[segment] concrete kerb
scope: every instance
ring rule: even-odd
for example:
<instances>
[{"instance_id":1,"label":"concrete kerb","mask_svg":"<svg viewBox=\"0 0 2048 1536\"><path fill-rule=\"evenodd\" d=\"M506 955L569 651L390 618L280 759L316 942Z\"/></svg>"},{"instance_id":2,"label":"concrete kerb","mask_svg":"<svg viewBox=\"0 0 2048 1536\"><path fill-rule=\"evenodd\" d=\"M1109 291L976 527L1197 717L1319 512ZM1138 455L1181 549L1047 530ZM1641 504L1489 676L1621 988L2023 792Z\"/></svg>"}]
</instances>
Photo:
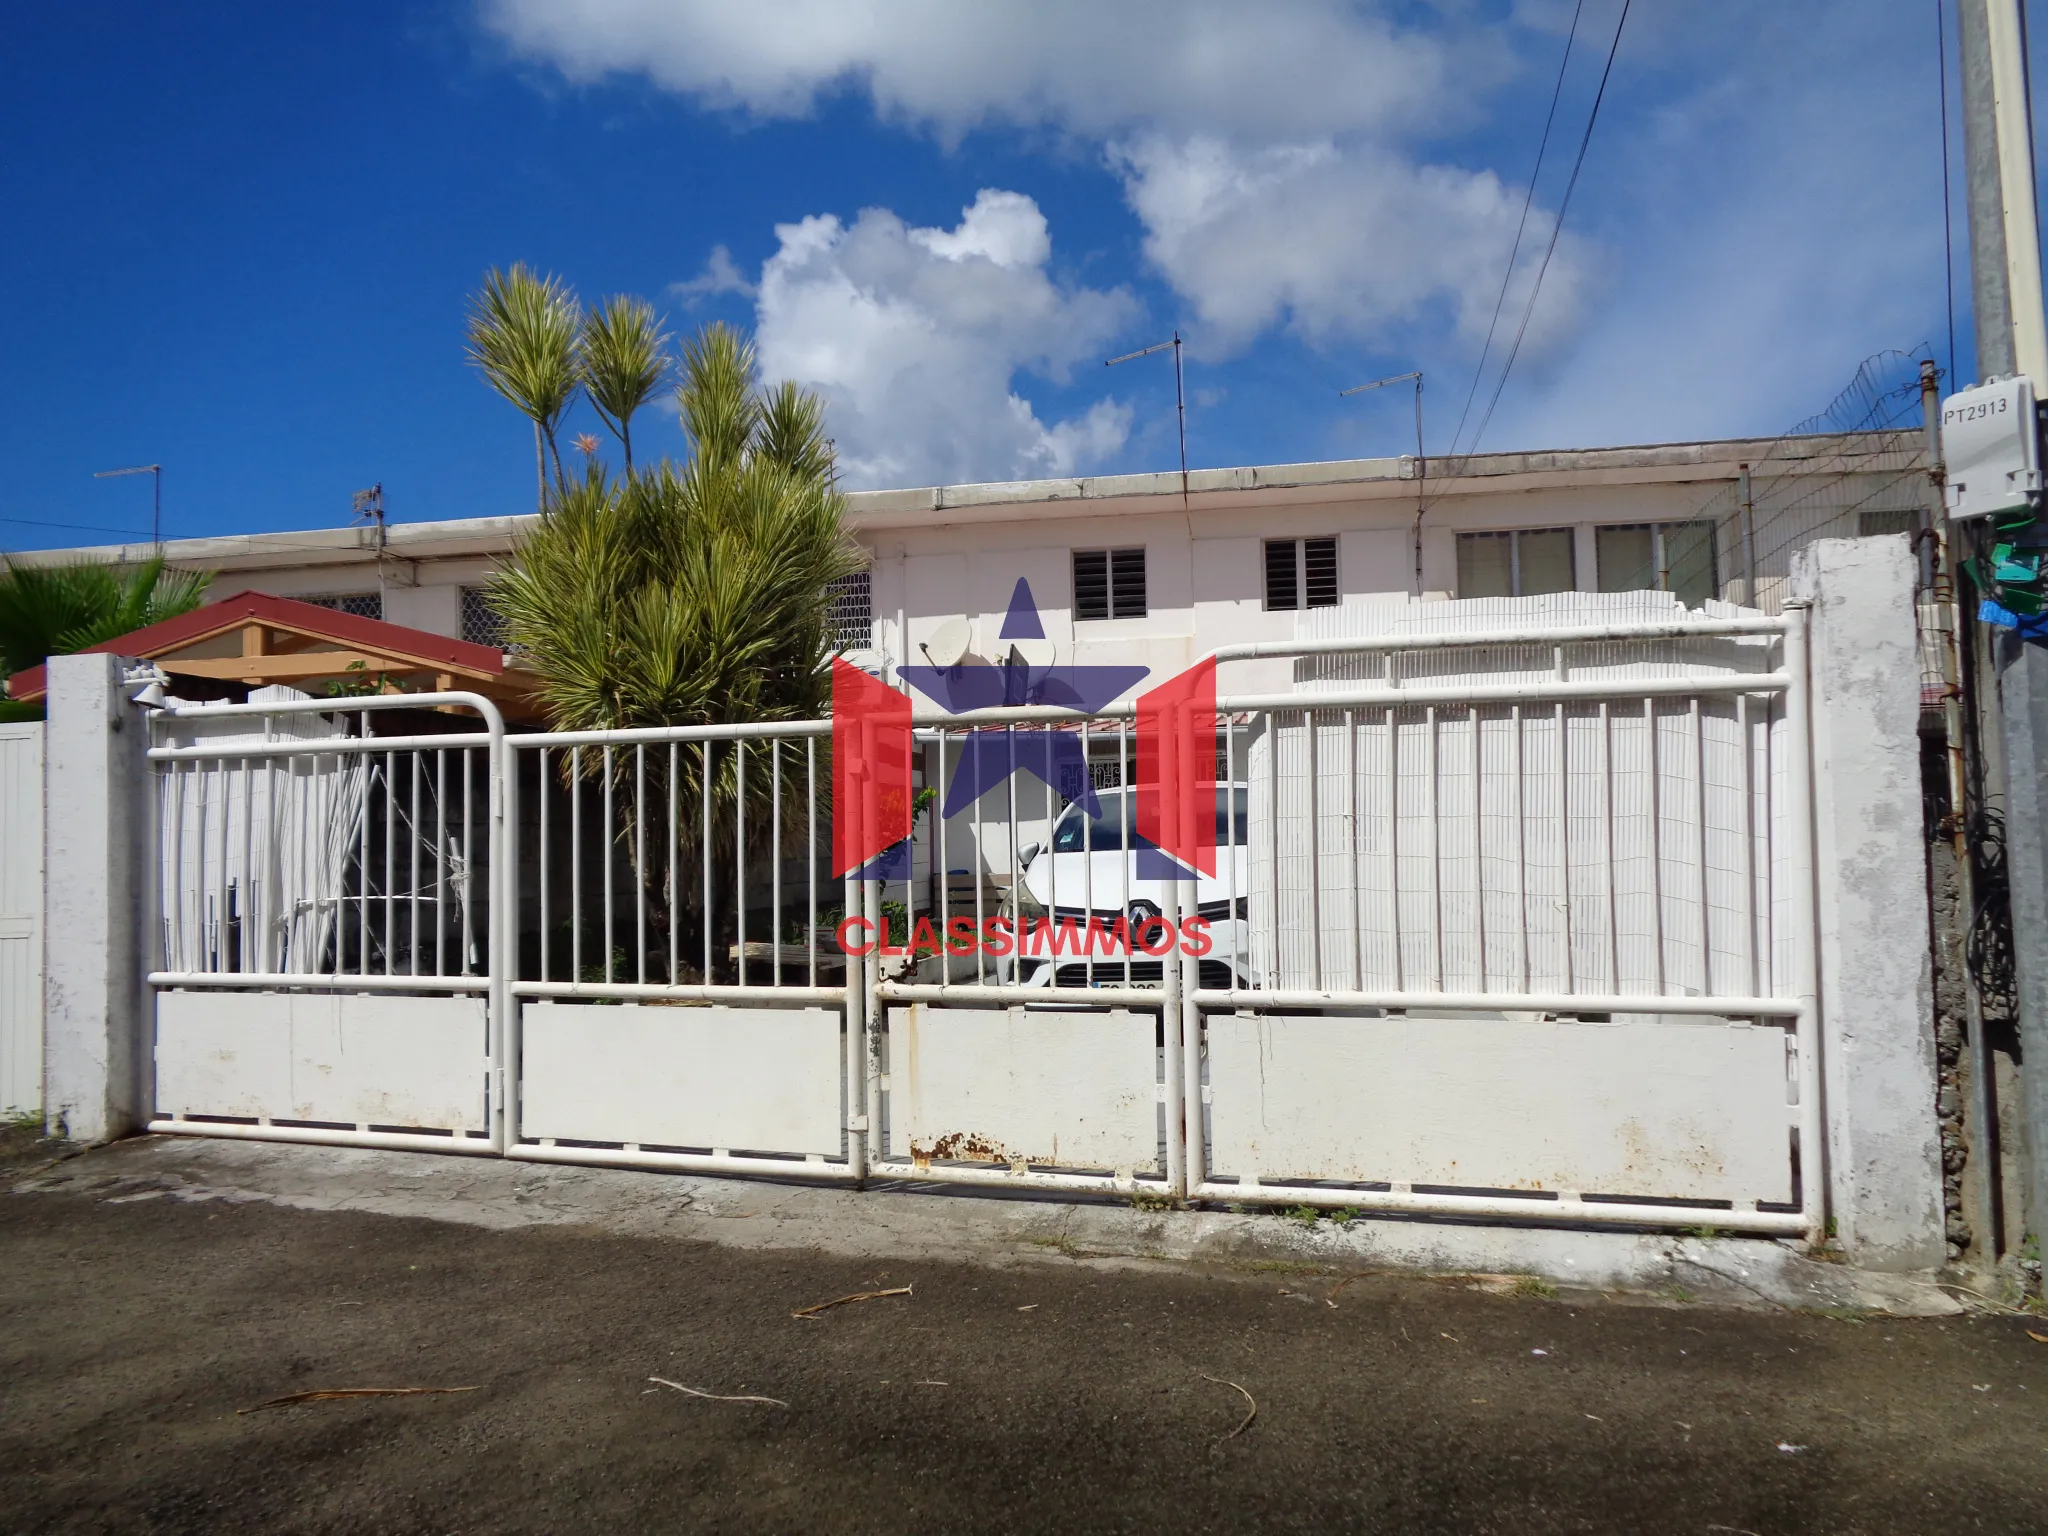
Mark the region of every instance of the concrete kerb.
<instances>
[{"instance_id":1,"label":"concrete kerb","mask_svg":"<svg viewBox=\"0 0 2048 1536\"><path fill-rule=\"evenodd\" d=\"M1111 1267L1166 1264L1237 1276L1384 1274L1456 1277L1500 1289L1527 1275L1563 1290L1664 1301L1944 1316L1966 1310L1928 1277L1882 1274L1809 1260L1790 1242L1358 1218L1310 1225L1280 1214L1142 1210L1110 1204L964 1197L907 1184L852 1190L796 1184L434 1156L376 1150L142 1136L39 1171L13 1185L13 1194L70 1193L110 1200L256 1201L311 1211L348 1211L455 1223L497 1231L560 1226L756 1250L812 1251L847 1257L1005 1265L1077 1262Z\"/></svg>"}]
</instances>

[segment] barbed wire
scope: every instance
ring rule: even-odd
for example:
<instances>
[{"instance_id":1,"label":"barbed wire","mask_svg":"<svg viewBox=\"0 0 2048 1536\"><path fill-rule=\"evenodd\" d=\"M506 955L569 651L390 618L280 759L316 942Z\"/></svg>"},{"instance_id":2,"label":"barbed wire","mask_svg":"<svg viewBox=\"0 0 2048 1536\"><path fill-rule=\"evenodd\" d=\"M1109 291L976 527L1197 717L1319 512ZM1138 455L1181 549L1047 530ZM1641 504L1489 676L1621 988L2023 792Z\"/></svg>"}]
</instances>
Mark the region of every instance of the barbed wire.
<instances>
[{"instance_id":1,"label":"barbed wire","mask_svg":"<svg viewBox=\"0 0 2048 1536\"><path fill-rule=\"evenodd\" d=\"M1913 531L1929 496L1920 426L1920 364L1933 350L1925 345L1910 351L1889 349L1867 357L1827 407L1759 446L1750 466L1750 494L1746 515L1739 482L1724 483L1708 493L1682 519L1600 530L1601 586L1613 591L1650 587L1679 591L1690 602L1710 595L1775 612L1782 608L1793 554L1816 539ZM1607 565L1609 552L1619 559L1635 558L1633 565ZM1639 544L1640 555L1621 542L1625 536Z\"/></svg>"}]
</instances>

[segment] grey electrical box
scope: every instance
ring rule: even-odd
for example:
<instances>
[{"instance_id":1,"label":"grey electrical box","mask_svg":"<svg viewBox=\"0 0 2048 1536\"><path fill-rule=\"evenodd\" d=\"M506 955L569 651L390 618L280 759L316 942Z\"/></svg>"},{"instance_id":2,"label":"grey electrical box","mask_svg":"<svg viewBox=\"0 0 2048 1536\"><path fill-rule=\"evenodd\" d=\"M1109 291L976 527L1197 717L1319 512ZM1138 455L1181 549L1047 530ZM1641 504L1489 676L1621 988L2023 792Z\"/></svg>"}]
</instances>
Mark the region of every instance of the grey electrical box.
<instances>
[{"instance_id":1,"label":"grey electrical box","mask_svg":"<svg viewBox=\"0 0 2048 1536\"><path fill-rule=\"evenodd\" d=\"M2024 375L1980 384L1949 397L1942 405L1942 447L1946 473L1945 504L1948 517L1956 520L1983 517L2026 508L2038 500L2041 491L2040 434L2032 382Z\"/></svg>"}]
</instances>

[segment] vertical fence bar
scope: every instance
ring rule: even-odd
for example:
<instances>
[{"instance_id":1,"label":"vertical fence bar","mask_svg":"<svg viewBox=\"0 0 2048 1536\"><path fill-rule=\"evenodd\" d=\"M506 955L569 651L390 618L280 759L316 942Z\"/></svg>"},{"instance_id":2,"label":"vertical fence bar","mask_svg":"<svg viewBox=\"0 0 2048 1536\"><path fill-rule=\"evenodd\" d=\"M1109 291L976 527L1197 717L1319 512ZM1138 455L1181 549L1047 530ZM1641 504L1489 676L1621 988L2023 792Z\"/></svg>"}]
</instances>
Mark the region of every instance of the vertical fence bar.
<instances>
[{"instance_id":1,"label":"vertical fence bar","mask_svg":"<svg viewBox=\"0 0 2048 1536\"><path fill-rule=\"evenodd\" d=\"M608 743L602 748L601 769L603 778L601 839L602 849L602 910L603 928L601 938L603 980L609 986L614 980L613 952L615 942L614 885L613 849L617 839L614 783L615 775L614 748Z\"/></svg>"},{"instance_id":2,"label":"vertical fence bar","mask_svg":"<svg viewBox=\"0 0 2048 1536\"><path fill-rule=\"evenodd\" d=\"M1177 878L1166 881L1167 950L1160 958L1163 1004L1160 1030L1163 1053L1161 1092L1166 1130L1166 1181L1169 1198L1184 1199L1188 1190L1186 1148L1190 1139L1186 1109L1185 1071L1189 997L1187 982L1188 959L1180 953L1179 928L1193 902L1194 884ZM1174 826L1160 828L1170 845L1183 853L1192 847L1192 786L1197 776L1188 755L1192 746L1192 704L1182 703L1161 731L1158 793L1174 810Z\"/></svg>"},{"instance_id":3,"label":"vertical fence bar","mask_svg":"<svg viewBox=\"0 0 2048 1536\"><path fill-rule=\"evenodd\" d=\"M358 904L359 951L358 964L361 975L369 976L370 830L371 806L375 782L372 756L366 751L356 756L361 765L362 799L359 811Z\"/></svg>"},{"instance_id":4,"label":"vertical fence bar","mask_svg":"<svg viewBox=\"0 0 2048 1536\"><path fill-rule=\"evenodd\" d=\"M1344 765L1346 785L1345 812L1346 922L1351 938L1351 986L1362 990L1365 986L1364 953L1361 928L1359 865L1361 855L1358 792L1357 720L1354 709L1346 708L1342 714L1345 744Z\"/></svg>"},{"instance_id":5,"label":"vertical fence bar","mask_svg":"<svg viewBox=\"0 0 2048 1536\"><path fill-rule=\"evenodd\" d=\"M479 864L474 847L471 818L472 796L472 749L466 747L458 750L462 766L462 828L461 913L462 975L469 975L473 969L474 947L471 900L475 874Z\"/></svg>"},{"instance_id":6,"label":"vertical fence bar","mask_svg":"<svg viewBox=\"0 0 2048 1536\"><path fill-rule=\"evenodd\" d=\"M1740 787L1743 810L1741 829L1743 845L1743 949L1741 959L1741 973L1752 995L1765 995L1757 962L1758 949L1757 916L1759 906L1757 888L1755 779L1754 766L1754 723L1751 718L1751 695L1741 694L1736 697L1737 728L1742 764Z\"/></svg>"},{"instance_id":7,"label":"vertical fence bar","mask_svg":"<svg viewBox=\"0 0 2048 1536\"><path fill-rule=\"evenodd\" d=\"M1826 1223L1824 1166L1825 1138L1819 1083L1819 1012L1814 870L1814 829L1806 604L1785 604L1784 660L1789 685L1785 696L1788 759L1787 857L1794 993L1799 1005L1796 1045L1799 1087L1798 1191L1808 1243L1817 1247L1825 1238Z\"/></svg>"},{"instance_id":8,"label":"vertical fence bar","mask_svg":"<svg viewBox=\"0 0 2048 1536\"><path fill-rule=\"evenodd\" d=\"M1563 930L1564 990L1569 994L1578 991L1572 905L1571 858L1569 827L1569 784L1568 724L1564 705L1561 700L1554 707L1554 727L1556 736L1557 788L1557 832ZM1563 672L1563 646L1556 647L1558 672Z\"/></svg>"},{"instance_id":9,"label":"vertical fence bar","mask_svg":"<svg viewBox=\"0 0 2048 1536\"><path fill-rule=\"evenodd\" d=\"M646 937L646 828L647 812L645 758L645 743L636 743L634 747L635 766L634 817L634 868L636 913L635 922L635 974L638 984L646 984Z\"/></svg>"},{"instance_id":10,"label":"vertical fence bar","mask_svg":"<svg viewBox=\"0 0 2048 1536\"><path fill-rule=\"evenodd\" d=\"M1429 890L1432 951L1432 987L1440 992L1444 986L1444 950L1441 851L1441 771L1438 706L1429 704L1426 709L1427 739L1427 762L1425 778L1429 795L1426 817L1429 833Z\"/></svg>"},{"instance_id":11,"label":"vertical fence bar","mask_svg":"<svg viewBox=\"0 0 2048 1536\"><path fill-rule=\"evenodd\" d=\"M981 807L981 797L978 793L970 809L973 830L974 888L976 934L987 934L984 891L987 861ZM987 985L991 979L987 958L977 947L975 969L977 984ZM968 740L963 732L961 744L964 758L968 745Z\"/></svg>"},{"instance_id":12,"label":"vertical fence bar","mask_svg":"<svg viewBox=\"0 0 2048 1536\"><path fill-rule=\"evenodd\" d=\"M771 959L770 985L780 985L782 976L781 955L783 906L782 891L782 738L773 736L768 742L771 755L771 837L770 841L772 914L768 939Z\"/></svg>"},{"instance_id":13,"label":"vertical fence bar","mask_svg":"<svg viewBox=\"0 0 2048 1536\"><path fill-rule=\"evenodd\" d=\"M737 985L746 986L747 969L746 943L747 901L745 824L746 816L746 744L744 737L733 740L735 783L734 849L737 979Z\"/></svg>"},{"instance_id":14,"label":"vertical fence bar","mask_svg":"<svg viewBox=\"0 0 2048 1536\"><path fill-rule=\"evenodd\" d=\"M446 748L436 748L436 811L434 897L434 975L447 975L446 956L447 919L446 896L447 848L447 783Z\"/></svg>"},{"instance_id":15,"label":"vertical fence bar","mask_svg":"<svg viewBox=\"0 0 2048 1536\"><path fill-rule=\"evenodd\" d=\"M384 754L384 915L382 941L384 956L384 974L388 977L394 973L394 938L396 930L396 813L397 791L395 772L395 751L387 750Z\"/></svg>"},{"instance_id":16,"label":"vertical fence bar","mask_svg":"<svg viewBox=\"0 0 2048 1536\"><path fill-rule=\"evenodd\" d=\"M547 982L553 979L550 962L551 893L550 886L550 838L547 748L542 746L536 750L539 841L538 855L540 979Z\"/></svg>"},{"instance_id":17,"label":"vertical fence bar","mask_svg":"<svg viewBox=\"0 0 2048 1536\"><path fill-rule=\"evenodd\" d=\"M1527 845L1526 724L1521 705L1517 703L1511 706L1514 758L1513 766L1514 844L1514 870L1518 945L1523 989L1530 990L1532 983L1531 933L1527 886Z\"/></svg>"},{"instance_id":18,"label":"vertical fence bar","mask_svg":"<svg viewBox=\"0 0 2048 1536\"><path fill-rule=\"evenodd\" d=\"M807 896L805 934L807 985L816 987L818 964L817 941L818 914L817 905L817 821L816 736L805 737L807 802L805 847L807 880Z\"/></svg>"},{"instance_id":19,"label":"vertical fence bar","mask_svg":"<svg viewBox=\"0 0 2048 1536\"><path fill-rule=\"evenodd\" d=\"M491 1026L489 1033L492 1071L489 1082L492 1116L487 1132L492 1150L502 1155L518 1141L523 1039L522 1006L511 996L518 965L518 832L519 828L516 757L499 728L486 753L487 774L492 785L489 808L492 828L489 859L492 887L487 923L489 958L486 1007Z\"/></svg>"},{"instance_id":20,"label":"vertical fence bar","mask_svg":"<svg viewBox=\"0 0 2048 1536\"><path fill-rule=\"evenodd\" d=\"M1320 761L1318 720L1313 711L1303 710L1307 787L1306 793L1310 960L1311 985L1319 989L1324 986L1324 972L1321 915L1320 847L1321 835L1321 796L1319 792Z\"/></svg>"},{"instance_id":21,"label":"vertical fence bar","mask_svg":"<svg viewBox=\"0 0 2048 1536\"><path fill-rule=\"evenodd\" d=\"M1652 934L1653 938L1655 991L1659 996L1666 993L1666 964L1664 950L1664 932L1662 861L1662 808L1661 761L1654 697L1644 699L1644 720L1647 733Z\"/></svg>"},{"instance_id":22,"label":"vertical fence bar","mask_svg":"<svg viewBox=\"0 0 2048 1536\"><path fill-rule=\"evenodd\" d=\"M1473 893L1477 947L1478 990L1483 993L1490 990L1486 912L1485 850L1483 808L1482 719L1477 706L1468 709L1468 721L1471 733Z\"/></svg>"},{"instance_id":23,"label":"vertical fence bar","mask_svg":"<svg viewBox=\"0 0 2048 1536\"><path fill-rule=\"evenodd\" d=\"M1396 991L1406 990L1406 968L1403 953L1403 938L1401 914L1402 896L1399 859L1400 758L1395 708L1389 705L1385 713L1388 764L1387 781L1387 821L1386 825L1389 873L1389 905L1394 983ZM1392 671L1393 659L1388 658L1388 671Z\"/></svg>"},{"instance_id":24,"label":"vertical fence bar","mask_svg":"<svg viewBox=\"0 0 2048 1536\"><path fill-rule=\"evenodd\" d=\"M678 819L678 775L680 759L679 743L672 740L669 744L667 787L667 834L664 848L668 957L667 980L671 986L680 984L679 963L679 941L680 919L678 869L680 849Z\"/></svg>"},{"instance_id":25,"label":"vertical fence bar","mask_svg":"<svg viewBox=\"0 0 2048 1536\"><path fill-rule=\"evenodd\" d=\"M569 866L571 894L571 981L580 983L585 977L582 957L584 864L582 828L584 795L581 769L582 747L571 747L571 845Z\"/></svg>"},{"instance_id":26,"label":"vertical fence bar","mask_svg":"<svg viewBox=\"0 0 2048 1536\"><path fill-rule=\"evenodd\" d=\"M254 795L253 760L246 758L241 761L242 797L242 839L241 843L239 917L235 958L237 971L248 972L261 970L260 956L255 964L251 965L251 936L261 934L254 878L253 803Z\"/></svg>"},{"instance_id":27,"label":"vertical fence bar","mask_svg":"<svg viewBox=\"0 0 2048 1536\"><path fill-rule=\"evenodd\" d=\"M1708 880L1707 789L1705 767L1704 736L1701 701L1697 694L1690 699L1691 754L1696 807L1698 819L1696 844L1697 866L1695 887L1699 928L1700 958L1700 995L1710 995L1714 989L1712 983L1711 934Z\"/></svg>"},{"instance_id":28,"label":"vertical fence bar","mask_svg":"<svg viewBox=\"0 0 2048 1536\"><path fill-rule=\"evenodd\" d=\"M420 798L422 771L422 755L416 748L410 754L412 766L411 781L411 816L408 830L409 860L409 925L410 935L409 974L417 976L419 972L421 875L420 870L421 831Z\"/></svg>"},{"instance_id":29,"label":"vertical fence bar","mask_svg":"<svg viewBox=\"0 0 2048 1536\"><path fill-rule=\"evenodd\" d=\"M712 855L713 817L712 806L713 742L708 738L701 743L700 760L700 783L702 818L700 845L702 885L703 983L710 984L713 979L713 911L713 878Z\"/></svg>"},{"instance_id":30,"label":"vertical fence bar","mask_svg":"<svg viewBox=\"0 0 2048 1536\"><path fill-rule=\"evenodd\" d=\"M1606 873L1606 909L1609 968L1609 991L1618 993L1622 989L1619 977L1617 863L1614 829L1614 771L1611 709L1609 700L1601 700L1599 712L1601 735L1601 807L1603 863Z\"/></svg>"}]
</instances>

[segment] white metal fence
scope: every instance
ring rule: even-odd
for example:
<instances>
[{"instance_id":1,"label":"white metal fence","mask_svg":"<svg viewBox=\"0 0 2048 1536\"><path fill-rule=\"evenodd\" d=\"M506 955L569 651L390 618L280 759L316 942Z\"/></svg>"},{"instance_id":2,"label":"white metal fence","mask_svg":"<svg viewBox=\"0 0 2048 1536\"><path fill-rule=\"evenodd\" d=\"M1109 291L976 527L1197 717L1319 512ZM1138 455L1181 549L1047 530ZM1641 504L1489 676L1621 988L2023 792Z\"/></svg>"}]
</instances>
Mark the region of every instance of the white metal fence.
<instances>
[{"instance_id":1,"label":"white metal fence","mask_svg":"<svg viewBox=\"0 0 2048 1536\"><path fill-rule=\"evenodd\" d=\"M921 814L905 876L857 882L831 874L831 722L509 736L474 696L210 706L167 713L156 749L164 857L155 1129L477 1151L532 1159L864 1181L873 1178L1501 1218L1812 1233L1820 1219L1803 616L1337 640L1255 650L1346 658L1346 669L1287 694L1219 699L1215 871L1164 879L1134 827L1134 708L1087 716L1032 706L916 719L915 770L941 797L971 765L1008 765L965 804ZM380 709L469 710L484 730L364 736Z\"/></svg>"}]
</instances>

